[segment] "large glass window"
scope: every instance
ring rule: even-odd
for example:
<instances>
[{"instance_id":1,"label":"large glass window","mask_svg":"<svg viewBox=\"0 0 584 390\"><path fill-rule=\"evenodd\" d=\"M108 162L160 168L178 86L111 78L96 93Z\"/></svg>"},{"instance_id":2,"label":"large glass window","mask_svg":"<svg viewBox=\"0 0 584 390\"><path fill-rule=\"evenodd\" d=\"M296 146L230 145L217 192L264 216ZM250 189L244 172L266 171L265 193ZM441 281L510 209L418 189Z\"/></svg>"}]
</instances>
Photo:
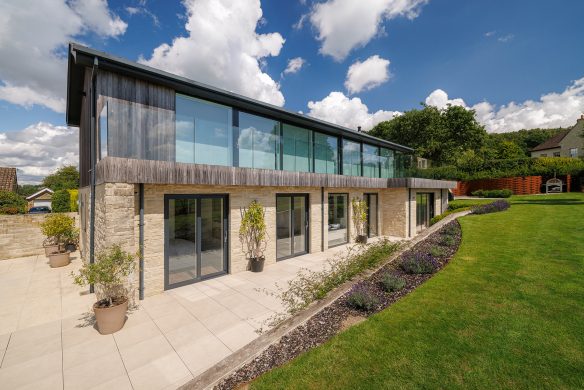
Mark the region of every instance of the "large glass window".
<instances>
[{"instance_id":1,"label":"large glass window","mask_svg":"<svg viewBox=\"0 0 584 390\"><path fill-rule=\"evenodd\" d=\"M394 151L390 149L384 148L380 148L380 165L381 169L380 176L383 178L391 178L395 177L394 166L395 162L394 157Z\"/></svg>"},{"instance_id":2,"label":"large glass window","mask_svg":"<svg viewBox=\"0 0 584 390\"><path fill-rule=\"evenodd\" d=\"M328 246L329 248L334 246L343 244L348 242L348 194L329 194L328 199Z\"/></svg>"},{"instance_id":3,"label":"large glass window","mask_svg":"<svg viewBox=\"0 0 584 390\"><path fill-rule=\"evenodd\" d=\"M99 149L98 160L100 160L108 155L107 150L108 152L108 115L107 113L108 109L107 100L103 106L99 118L99 138L98 136L99 142Z\"/></svg>"},{"instance_id":4,"label":"large glass window","mask_svg":"<svg viewBox=\"0 0 584 390\"><path fill-rule=\"evenodd\" d=\"M244 167L266 169L279 169L279 122L269 119L241 112L239 114L239 134L238 138L239 166Z\"/></svg>"},{"instance_id":5,"label":"large glass window","mask_svg":"<svg viewBox=\"0 0 584 390\"><path fill-rule=\"evenodd\" d=\"M343 174L353 176L361 176L361 143L345 140L343 140Z\"/></svg>"},{"instance_id":6,"label":"large glass window","mask_svg":"<svg viewBox=\"0 0 584 390\"><path fill-rule=\"evenodd\" d=\"M363 144L363 176L368 177L374 178L378 178L380 173L379 168L379 147Z\"/></svg>"},{"instance_id":7,"label":"large glass window","mask_svg":"<svg viewBox=\"0 0 584 390\"><path fill-rule=\"evenodd\" d=\"M301 172L312 172L312 132L309 130L289 125L283 124L283 136L282 140L283 146L283 170Z\"/></svg>"},{"instance_id":8,"label":"large glass window","mask_svg":"<svg viewBox=\"0 0 584 390\"><path fill-rule=\"evenodd\" d=\"M326 135L321 133L316 132L314 133L315 161L315 173L339 174L338 153L338 138L333 136Z\"/></svg>"},{"instance_id":9,"label":"large glass window","mask_svg":"<svg viewBox=\"0 0 584 390\"><path fill-rule=\"evenodd\" d=\"M232 109L228 107L181 95L177 95L176 102L176 161L180 162L232 166L232 145L233 141L232 128Z\"/></svg>"}]
</instances>

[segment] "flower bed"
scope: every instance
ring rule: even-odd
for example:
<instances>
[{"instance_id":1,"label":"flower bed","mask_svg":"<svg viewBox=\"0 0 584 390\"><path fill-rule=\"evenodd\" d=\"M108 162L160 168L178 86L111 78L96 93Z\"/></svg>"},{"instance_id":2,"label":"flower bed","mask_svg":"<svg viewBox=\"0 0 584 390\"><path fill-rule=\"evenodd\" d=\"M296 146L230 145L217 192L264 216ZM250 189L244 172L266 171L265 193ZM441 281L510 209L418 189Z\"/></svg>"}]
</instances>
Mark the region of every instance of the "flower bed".
<instances>
[{"instance_id":1,"label":"flower bed","mask_svg":"<svg viewBox=\"0 0 584 390\"><path fill-rule=\"evenodd\" d=\"M251 381L266 372L289 361L304 352L325 342L341 330L345 321L358 317L369 316L386 308L432 277L433 273L406 273L402 268L402 264L419 260L425 264L430 263L435 266L435 273L445 266L457 250L461 240L461 229L457 221L453 221L418 244L403 253L394 261L386 265L365 280L355 284L351 290L312 317L304 324L296 328L284 336L276 343L270 346L254 359L217 384L215 388L220 390L237 388L243 384ZM403 279L405 286L387 291L387 280L390 276Z\"/></svg>"}]
</instances>

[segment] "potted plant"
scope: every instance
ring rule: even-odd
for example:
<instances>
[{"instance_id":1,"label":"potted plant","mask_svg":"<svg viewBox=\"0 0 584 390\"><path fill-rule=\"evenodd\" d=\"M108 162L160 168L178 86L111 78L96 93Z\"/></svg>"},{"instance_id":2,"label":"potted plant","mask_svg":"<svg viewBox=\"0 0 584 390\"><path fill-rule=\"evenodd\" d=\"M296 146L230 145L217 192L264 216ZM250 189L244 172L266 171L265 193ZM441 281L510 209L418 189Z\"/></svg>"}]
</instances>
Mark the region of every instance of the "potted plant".
<instances>
[{"instance_id":1,"label":"potted plant","mask_svg":"<svg viewBox=\"0 0 584 390\"><path fill-rule=\"evenodd\" d=\"M109 248L98 252L94 263L85 262L77 274L72 273L74 283L80 286L95 285L98 299L93 306L98 331L102 334L111 334L121 329L125 322L128 307L129 295L127 286L129 277L133 273L135 266L135 256L128 253L121 249L120 245L114 245Z\"/></svg>"},{"instance_id":2,"label":"potted plant","mask_svg":"<svg viewBox=\"0 0 584 390\"><path fill-rule=\"evenodd\" d=\"M353 221L355 228L355 243L366 244L367 242L367 236L365 233L367 221L367 205L365 201L359 198L355 197L352 200L352 215Z\"/></svg>"},{"instance_id":3,"label":"potted plant","mask_svg":"<svg viewBox=\"0 0 584 390\"><path fill-rule=\"evenodd\" d=\"M79 240L79 229L77 228L73 228L64 235L64 242L65 250L71 253L71 252L75 252L78 246Z\"/></svg>"},{"instance_id":4,"label":"potted plant","mask_svg":"<svg viewBox=\"0 0 584 390\"><path fill-rule=\"evenodd\" d=\"M75 230L75 219L64 214L57 213L47 216L41 224L41 232L46 236L45 243L45 253L49 258L49 263L52 268L58 267L67 266L70 262L69 252L65 251L65 245L67 237L73 237Z\"/></svg>"},{"instance_id":5,"label":"potted plant","mask_svg":"<svg viewBox=\"0 0 584 390\"><path fill-rule=\"evenodd\" d=\"M242 245L242 249L250 261L250 267L252 272L262 272L265 260L264 254L267 244L266 240L267 236L265 220L265 211L262 205L254 199L249 206L241 211L242 219L239 231L239 238Z\"/></svg>"}]
</instances>

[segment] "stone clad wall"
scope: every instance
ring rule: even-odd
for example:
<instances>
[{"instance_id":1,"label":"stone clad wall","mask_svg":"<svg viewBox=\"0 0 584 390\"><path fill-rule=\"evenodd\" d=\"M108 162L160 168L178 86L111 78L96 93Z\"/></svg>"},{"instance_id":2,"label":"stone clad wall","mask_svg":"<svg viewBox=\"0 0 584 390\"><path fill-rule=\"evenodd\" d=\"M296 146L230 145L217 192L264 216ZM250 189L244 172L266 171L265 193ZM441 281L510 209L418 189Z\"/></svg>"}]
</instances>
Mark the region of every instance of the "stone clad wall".
<instances>
[{"instance_id":1,"label":"stone clad wall","mask_svg":"<svg viewBox=\"0 0 584 390\"><path fill-rule=\"evenodd\" d=\"M26 214L22 215L0 215L0 261L13 258L44 254L44 249L42 245L45 238L42 234L40 228L40 224L48 214ZM75 218L77 227L79 225L79 219L77 213L66 213Z\"/></svg>"}]
</instances>

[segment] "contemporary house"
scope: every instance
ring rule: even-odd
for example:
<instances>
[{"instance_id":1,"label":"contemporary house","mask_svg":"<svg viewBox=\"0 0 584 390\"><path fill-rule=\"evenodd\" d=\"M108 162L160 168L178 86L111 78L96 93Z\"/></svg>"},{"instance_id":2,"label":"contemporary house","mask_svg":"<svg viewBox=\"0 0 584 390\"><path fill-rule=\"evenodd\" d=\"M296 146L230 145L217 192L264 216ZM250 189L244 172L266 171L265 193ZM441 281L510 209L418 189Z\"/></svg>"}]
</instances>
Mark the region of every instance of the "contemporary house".
<instances>
[{"instance_id":1,"label":"contemporary house","mask_svg":"<svg viewBox=\"0 0 584 390\"><path fill-rule=\"evenodd\" d=\"M266 253L266 265L307 253L319 252L354 240L351 216L351 198L366 199L369 215L367 232L371 237L380 235L410 237L424 229L432 216L446 210L448 189L457 183L405 177L412 149L248 98L74 44L69 47L68 74L67 125L80 128L80 204L81 248L83 256L90 261L99 249L118 242L131 251L143 250L139 287L140 297L205 279L247 270L248 264L238 239L242 209L255 199L265 207L269 238Z\"/></svg>"},{"instance_id":2,"label":"contemporary house","mask_svg":"<svg viewBox=\"0 0 584 390\"><path fill-rule=\"evenodd\" d=\"M44 206L52 208L52 196L54 192L48 188L44 188L27 197L26 199L28 203L28 209L35 207Z\"/></svg>"},{"instance_id":3,"label":"contemporary house","mask_svg":"<svg viewBox=\"0 0 584 390\"><path fill-rule=\"evenodd\" d=\"M17 172L16 168L8 167L0 167L0 191L17 192L18 187L17 176Z\"/></svg>"},{"instance_id":4,"label":"contemporary house","mask_svg":"<svg viewBox=\"0 0 584 390\"><path fill-rule=\"evenodd\" d=\"M574 126L561 132L542 143L531 149L531 157L570 157L575 158L580 157L584 157L584 115L581 115Z\"/></svg>"}]
</instances>

